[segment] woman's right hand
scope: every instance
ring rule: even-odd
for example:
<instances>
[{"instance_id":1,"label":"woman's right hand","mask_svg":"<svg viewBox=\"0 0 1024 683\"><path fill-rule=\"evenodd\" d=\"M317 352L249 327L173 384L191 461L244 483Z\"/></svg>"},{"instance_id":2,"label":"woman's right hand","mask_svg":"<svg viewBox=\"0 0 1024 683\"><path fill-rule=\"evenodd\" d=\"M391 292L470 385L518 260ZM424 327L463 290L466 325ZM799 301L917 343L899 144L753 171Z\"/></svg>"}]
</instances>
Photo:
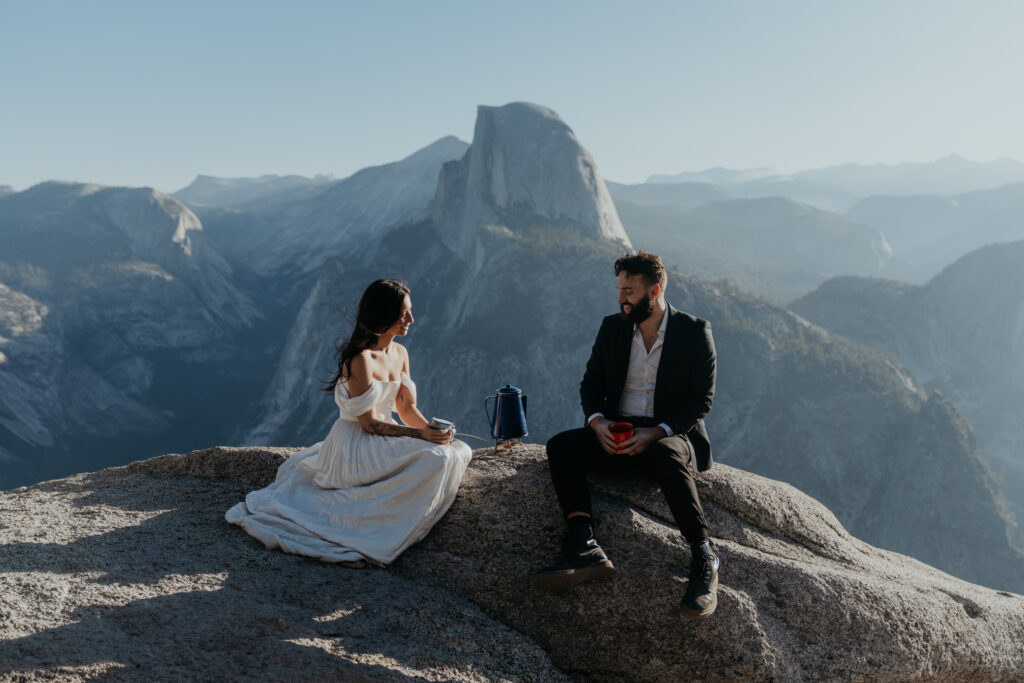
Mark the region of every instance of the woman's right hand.
<instances>
[{"instance_id":1,"label":"woman's right hand","mask_svg":"<svg viewBox=\"0 0 1024 683\"><path fill-rule=\"evenodd\" d=\"M437 424L432 422L420 429L420 438L433 443L443 444L447 444L451 442L453 438L452 432L447 430L441 430Z\"/></svg>"}]
</instances>

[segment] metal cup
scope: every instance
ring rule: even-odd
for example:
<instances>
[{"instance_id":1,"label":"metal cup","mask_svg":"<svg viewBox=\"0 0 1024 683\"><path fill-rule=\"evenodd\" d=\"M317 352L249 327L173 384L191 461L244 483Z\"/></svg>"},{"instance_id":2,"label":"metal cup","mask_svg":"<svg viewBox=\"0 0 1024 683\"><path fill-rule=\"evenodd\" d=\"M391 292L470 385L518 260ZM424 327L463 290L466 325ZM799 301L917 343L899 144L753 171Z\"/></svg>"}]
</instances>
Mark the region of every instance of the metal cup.
<instances>
[{"instance_id":1,"label":"metal cup","mask_svg":"<svg viewBox=\"0 0 1024 683\"><path fill-rule=\"evenodd\" d=\"M430 420L430 422L438 426L433 427L441 431L446 432L452 432L454 429L454 424L450 421L441 418L433 417Z\"/></svg>"}]
</instances>

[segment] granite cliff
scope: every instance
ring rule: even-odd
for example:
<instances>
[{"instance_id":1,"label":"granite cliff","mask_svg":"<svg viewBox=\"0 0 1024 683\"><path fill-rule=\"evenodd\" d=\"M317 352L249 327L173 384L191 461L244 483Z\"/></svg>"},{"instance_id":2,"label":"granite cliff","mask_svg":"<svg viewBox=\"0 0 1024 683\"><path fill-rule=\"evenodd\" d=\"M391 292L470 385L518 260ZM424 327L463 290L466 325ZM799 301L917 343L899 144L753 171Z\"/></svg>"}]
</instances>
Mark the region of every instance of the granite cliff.
<instances>
[{"instance_id":1,"label":"granite cliff","mask_svg":"<svg viewBox=\"0 0 1024 683\"><path fill-rule=\"evenodd\" d=\"M170 430L175 419L186 416L202 421L203 399L178 393L177 389L200 376L224 378L220 365L229 357L245 357L237 336L257 323L261 313L235 281L233 267L205 240L202 225L194 213L178 201L151 189L107 188L95 185L53 182L0 197L0 354L0 453L6 452L9 463L0 474L0 489L9 487L9 471L31 472L36 480L67 471L72 451L81 456L93 442L158 434Z\"/></svg>"},{"instance_id":2,"label":"granite cliff","mask_svg":"<svg viewBox=\"0 0 1024 683\"><path fill-rule=\"evenodd\" d=\"M439 236L452 251L462 254L469 252L480 229L486 226L498 226L517 232L540 228L557 228L563 233L571 231L585 238L616 242L625 248L630 246L629 238L623 228L610 195L592 157L581 145L570 128L551 109L528 103L513 103L501 107L479 106L472 146L460 160L446 163L441 169L432 211L433 224L444 227Z\"/></svg>"},{"instance_id":3,"label":"granite cliff","mask_svg":"<svg viewBox=\"0 0 1024 683\"><path fill-rule=\"evenodd\" d=\"M241 444L310 443L325 435L336 414L333 402L318 390L330 373L334 342L347 330L362 288L378 276L399 275L410 283L416 322L407 341L422 406L429 414L453 419L463 432L483 436L489 433L482 399L509 382L530 394L530 439L541 443L558 431L581 423L578 386L601 317L615 311L613 260L623 252L622 243L595 230L580 234L572 220L531 225L540 211L483 205L482 182L450 168L473 168L473 159L490 157L476 146L513 138L516 131L550 128L566 135L547 110L509 104L514 116L496 116L485 107L473 145L461 161L446 165L429 218L406 224L384 236L370 261L340 257L326 263L296 317L254 419L231 438ZM710 284L672 271L667 291L669 303L712 322L720 359L716 404L707 420L717 460L793 484L826 504L852 533L872 543L913 556L972 581L1010 590L1024 590L1024 556L1007 540L1008 519L987 470L973 449L966 423L942 398L931 397L906 369L887 356L830 334L785 310L723 286ZM541 147L532 162L552 176L580 176L579 150L570 155L554 144L550 159ZM599 214L602 192L590 187L591 215ZM564 187L587 187L585 180L550 180ZM482 208L469 209L464 197L476 197ZM943 538L963 539L951 548ZM504 215L513 225L497 223Z\"/></svg>"}]
</instances>

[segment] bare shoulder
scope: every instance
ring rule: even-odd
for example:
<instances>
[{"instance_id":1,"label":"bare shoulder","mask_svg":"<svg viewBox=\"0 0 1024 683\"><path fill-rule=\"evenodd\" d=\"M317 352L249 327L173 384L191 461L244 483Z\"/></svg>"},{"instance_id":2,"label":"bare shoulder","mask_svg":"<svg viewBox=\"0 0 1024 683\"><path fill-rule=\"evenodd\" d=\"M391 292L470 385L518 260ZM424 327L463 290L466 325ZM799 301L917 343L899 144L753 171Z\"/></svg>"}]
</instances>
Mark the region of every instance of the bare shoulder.
<instances>
[{"instance_id":1,"label":"bare shoulder","mask_svg":"<svg viewBox=\"0 0 1024 683\"><path fill-rule=\"evenodd\" d=\"M372 350L368 349L364 349L358 354L352 357L350 364L350 376L355 377L364 377L371 376L375 361Z\"/></svg>"},{"instance_id":2,"label":"bare shoulder","mask_svg":"<svg viewBox=\"0 0 1024 683\"><path fill-rule=\"evenodd\" d=\"M373 378L373 363L372 356L365 350L355 356L350 360L348 377L347 378L349 396L354 397L362 395L371 386Z\"/></svg>"}]
</instances>

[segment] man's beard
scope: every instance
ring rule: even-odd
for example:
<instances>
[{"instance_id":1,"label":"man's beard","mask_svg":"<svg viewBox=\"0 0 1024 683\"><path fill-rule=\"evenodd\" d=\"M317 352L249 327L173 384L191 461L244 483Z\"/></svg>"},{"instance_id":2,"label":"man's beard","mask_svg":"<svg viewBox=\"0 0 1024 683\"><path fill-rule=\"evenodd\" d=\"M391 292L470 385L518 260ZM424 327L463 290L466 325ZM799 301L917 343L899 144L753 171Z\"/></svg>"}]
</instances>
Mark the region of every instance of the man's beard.
<instances>
[{"instance_id":1,"label":"man's beard","mask_svg":"<svg viewBox=\"0 0 1024 683\"><path fill-rule=\"evenodd\" d=\"M620 310L623 317L628 321L636 325L640 324L652 315L654 310L653 305L653 300L649 295L645 295L639 302L631 305L631 309L628 314L625 310L625 304L620 304Z\"/></svg>"}]
</instances>

